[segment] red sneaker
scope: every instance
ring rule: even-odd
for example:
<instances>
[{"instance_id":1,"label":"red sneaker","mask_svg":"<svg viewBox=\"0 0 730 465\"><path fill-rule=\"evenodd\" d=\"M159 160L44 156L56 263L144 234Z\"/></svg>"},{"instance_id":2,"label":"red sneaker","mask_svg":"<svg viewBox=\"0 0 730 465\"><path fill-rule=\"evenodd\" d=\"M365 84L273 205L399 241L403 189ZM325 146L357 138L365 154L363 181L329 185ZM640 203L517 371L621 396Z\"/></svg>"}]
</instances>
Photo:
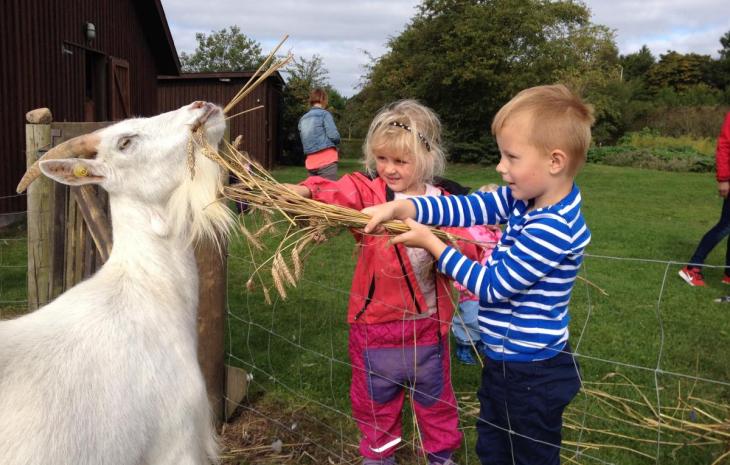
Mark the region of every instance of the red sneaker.
<instances>
[{"instance_id":1,"label":"red sneaker","mask_svg":"<svg viewBox=\"0 0 730 465\"><path fill-rule=\"evenodd\" d=\"M679 276L691 286L697 286L702 287L706 285L700 268L696 267L686 266L679 271ZM729 280L728 284L730 284L730 277Z\"/></svg>"},{"instance_id":2,"label":"red sneaker","mask_svg":"<svg viewBox=\"0 0 730 465\"><path fill-rule=\"evenodd\" d=\"M725 284L730 285L730 276L726 275L724 275L721 281L721 283Z\"/></svg>"}]
</instances>

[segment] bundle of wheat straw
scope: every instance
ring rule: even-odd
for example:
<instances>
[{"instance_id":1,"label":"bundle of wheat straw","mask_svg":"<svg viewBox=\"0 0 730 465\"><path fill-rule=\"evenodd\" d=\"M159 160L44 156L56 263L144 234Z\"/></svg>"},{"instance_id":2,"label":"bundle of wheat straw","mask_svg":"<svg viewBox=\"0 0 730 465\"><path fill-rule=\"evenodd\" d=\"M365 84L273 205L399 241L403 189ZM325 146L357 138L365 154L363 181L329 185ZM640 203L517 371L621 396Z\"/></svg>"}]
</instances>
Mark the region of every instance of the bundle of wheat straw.
<instances>
[{"instance_id":1,"label":"bundle of wheat straw","mask_svg":"<svg viewBox=\"0 0 730 465\"><path fill-rule=\"evenodd\" d=\"M361 229L369 222L370 217L362 212L350 208L328 204L302 197L285 185L278 182L261 166L249 158L245 152L240 152L230 144L227 144L226 156L214 151L212 157L238 178L239 183L224 188L224 195L231 200L247 203L252 207L263 210L274 210L280 212L292 225L296 225L298 221L328 227L339 227ZM389 234L400 234L411 230L408 226L399 221L392 221L382 224ZM453 242L468 240L439 229L431 229L442 240Z\"/></svg>"},{"instance_id":2,"label":"bundle of wheat straw","mask_svg":"<svg viewBox=\"0 0 730 465\"><path fill-rule=\"evenodd\" d=\"M226 143L225 150L218 152L209 147L205 149L207 155L220 164L237 178L239 182L224 188L223 196L228 199L246 204L251 208L261 211L265 218L263 227L255 233L248 230L245 225L241 225L241 232L247 238L249 245L255 248L261 248L260 237L276 225L271 212L279 212L289 227L283 239L272 256L257 268L255 273L265 266L270 266L275 288L282 298L286 297L285 285L296 286L301 272L301 258L307 245L322 241L329 229L346 228L361 230L370 220L369 216L353 209L336 205L331 205L303 197L277 181L262 167L245 153L240 151L233 145ZM382 224L388 234L398 234L408 231L409 227L397 220ZM451 242L467 240L438 229L433 229L434 233L443 240ZM285 254L289 256L292 267L287 266ZM265 290L264 298L269 299Z\"/></svg>"}]
</instances>

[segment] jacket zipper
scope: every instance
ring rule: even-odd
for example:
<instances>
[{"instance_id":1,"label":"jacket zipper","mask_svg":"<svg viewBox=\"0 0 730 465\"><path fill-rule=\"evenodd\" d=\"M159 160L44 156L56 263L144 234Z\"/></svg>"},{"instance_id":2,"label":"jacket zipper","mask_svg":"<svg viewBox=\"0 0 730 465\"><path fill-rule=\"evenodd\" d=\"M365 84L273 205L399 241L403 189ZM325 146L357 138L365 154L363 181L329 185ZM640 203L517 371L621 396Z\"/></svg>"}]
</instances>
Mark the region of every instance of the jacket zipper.
<instances>
[{"instance_id":1,"label":"jacket zipper","mask_svg":"<svg viewBox=\"0 0 730 465\"><path fill-rule=\"evenodd\" d=\"M408 278L407 272L401 255L398 246L395 246L395 250L397 255L402 272L404 278L416 308L418 314L422 313L420 306L416 298L412 284Z\"/></svg>"},{"instance_id":2,"label":"jacket zipper","mask_svg":"<svg viewBox=\"0 0 730 465\"><path fill-rule=\"evenodd\" d=\"M363 306L361 310L355 315L354 320L358 320L366 310L372 300L375 288L375 279L374 275L371 279L369 290Z\"/></svg>"}]
</instances>

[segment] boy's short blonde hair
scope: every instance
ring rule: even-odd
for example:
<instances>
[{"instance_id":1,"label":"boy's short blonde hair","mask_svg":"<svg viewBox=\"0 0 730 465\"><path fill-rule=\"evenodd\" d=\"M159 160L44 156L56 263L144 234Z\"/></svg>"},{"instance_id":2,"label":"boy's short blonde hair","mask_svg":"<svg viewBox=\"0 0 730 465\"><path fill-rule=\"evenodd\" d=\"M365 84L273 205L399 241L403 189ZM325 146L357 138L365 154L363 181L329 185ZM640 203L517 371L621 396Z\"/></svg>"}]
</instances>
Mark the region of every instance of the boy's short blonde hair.
<instances>
[{"instance_id":1,"label":"boy's short blonde hair","mask_svg":"<svg viewBox=\"0 0 730 465\"><path fill-rule=\"evenodd\" d=\"M371 123L363 147L365 157L364 161L366 169L372 173L376 172L376 160L374 152L387 152L393 154L409 154L413 156L414 176L423 182L431 183L436 176L443 174L445 163L445 154L443 150L441 138L441 124L437 115L429 108L421 104L417 101L408 99L396 101L381 108Z\"/></svg>"},{"instance_id":2,"label":"boy's short blonde hair","mask_svg":"<svg viewBox=\"0 0 730 465\"><path fill-rule=\"evenodd\" d=\"M557 149L565 152L569 156L568 173L574 176L584 164L591 141L591 127L594 122L593 107L585 103L565 86L561 84L532 87L521 91L499 110L494 118L491 129L493 135L497 136L510 118L520 114L528 113L531 121L530 128L525 136L530 144L542 150L547 154Z\"/></svg>"}]
</instances>

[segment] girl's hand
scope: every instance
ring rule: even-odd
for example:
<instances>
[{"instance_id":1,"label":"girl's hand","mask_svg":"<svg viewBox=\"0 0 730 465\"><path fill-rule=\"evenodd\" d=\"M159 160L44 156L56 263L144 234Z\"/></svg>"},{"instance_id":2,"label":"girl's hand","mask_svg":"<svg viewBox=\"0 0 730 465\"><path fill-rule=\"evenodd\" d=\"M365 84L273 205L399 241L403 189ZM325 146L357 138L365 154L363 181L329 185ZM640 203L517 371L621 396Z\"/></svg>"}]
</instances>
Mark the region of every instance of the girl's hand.
<instances>
[{"instance_id":1,"label":"girl's hand","mask_svg":"<svg viewBox=\"0 0 730 465\"><path fill-rule=\"evenodd\" d=\"M311 198L311 193L310 189L304 186L295 184L283 183L281 184L285 186L296 193L305 198Z\"/></svg>"},{"instance_id":2,"label":"girl's hand","mask_svg":"<svg viewBox=\"0 0 730 465\"><path fill-rule=\"evenodd\" d=\"M422 248L430 252L435 258L439 258L447 246L439 239L438 239L428 227L419 223L412 219L406 218L404 222L411 230L394 237L389 242L392 244L403 244L409 247L417 247Z\"/></svg>"},{"instance_id":3,"label":"girl's hand","mask_svg":"<svg viewBox=\"0 0 730 465\"><path fill-rule=\"evenodd\" d=\"M396 219L400 219L413 218L416 214L416 209L412 202L408 200L397 200L365 208L360 211L372 218L363 229L364 233L382 232L384 228L378 227L381 223Z\"/></svg>"}]
</instances>

